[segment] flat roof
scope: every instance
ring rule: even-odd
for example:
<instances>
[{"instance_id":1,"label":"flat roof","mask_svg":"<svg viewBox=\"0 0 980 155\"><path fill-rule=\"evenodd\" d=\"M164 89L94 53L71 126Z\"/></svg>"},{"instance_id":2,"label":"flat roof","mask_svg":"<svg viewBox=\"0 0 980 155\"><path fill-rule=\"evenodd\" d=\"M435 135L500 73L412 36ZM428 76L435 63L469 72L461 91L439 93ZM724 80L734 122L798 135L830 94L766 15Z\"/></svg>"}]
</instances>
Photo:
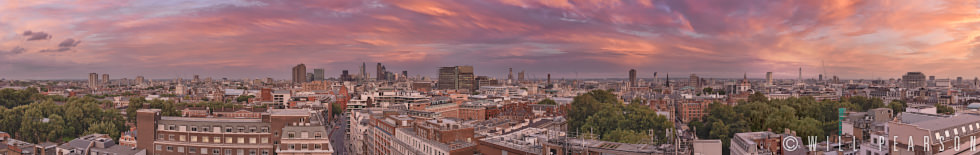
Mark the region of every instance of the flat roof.
<instances>
[{"instance_id":1,"label":"flat roof","mask_svg":"<svg viewBox=\"0 0 980 155\"><path fill-rule=\"evenodd\" d=\"M203 122L241 122L245 123L258 122L262 122L262 120L260 119L256 119L234 118L215 118L195 117L161 117L161 120L178 121L182 121Z\"/></svg>"}]
</instances>

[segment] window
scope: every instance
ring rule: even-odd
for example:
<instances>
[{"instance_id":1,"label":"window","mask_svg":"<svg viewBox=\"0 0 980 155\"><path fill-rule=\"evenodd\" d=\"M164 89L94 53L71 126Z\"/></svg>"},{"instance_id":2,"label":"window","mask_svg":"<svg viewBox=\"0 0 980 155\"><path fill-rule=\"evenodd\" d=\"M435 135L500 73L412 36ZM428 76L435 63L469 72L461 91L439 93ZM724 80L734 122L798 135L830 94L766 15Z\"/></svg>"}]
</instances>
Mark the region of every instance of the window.
<instances>
[{"instance_id":1,"label":"window","mask_svg":"<svg viewBox=\"0 0 980 155\"><path fill-rule=\"evenodd\" d=\"M243 137L239 137L238 139L238 143L241 144L247 143L245 141L245 138Z\"/></svg>"},{"instance_id":2,"label":"window","mask_svg":"<svg viewBox=\"0 0 980 155\"><path fill-rule=\"evenodd\" d=\"M244 150L242 149L238 149L238 154L240 155L244 155Z\"/></svg>"},{"instance_id":3,"label":"window","mask_svg":"<svg viewBox=\"0 0 980 155\"><path fill-rule=\"evenodd\" d=\"M249 127L249 132L251 133L255 133L256 132L256 128L255 127L251 127L250 129Z\"/></svg>"},{"instance_id":4,"label":"window","mask_svg":"<svg viewBox=\"0 0 980 155\"><path fill-rule=\"evenodd\" d=\"M293 132L289 132L287 137L290 138L294 138L295 137L295 133Z\"/></svg>"},{"instance_id":5,"label":"window","mask_svg":"<svg viewBox=\"0 0 980 155\"><path fill-rule=\"evenodd\" d=\"M173 147L171 146L167 146L166 149L168 152L172 152L173 151Z\"/></svg>"},{"instance_id":6,"label":"window","mask_svg":"<svg viewBox=\"0 0 980 155\"><path fill-rule=\"evenodd\" d=\"M231 149L225 149L225 155L232 155L232 153L233 153Z\"/></svg>"},{"instance_id":7,"label":"window","mask_svg":"<svg viewBox=\"0 0 980 155\"><path fill-rule=\"evenodd\" d=\"M191 142L197 142L197 136L191 136Z\"/></svg>"},{"instance_id":8,"label":"window","mask_svg":"<svg viewBox=\"0 0 980 155\"><path fill-rule=\"evenodd\" d=\"M253 144L257 143L257 138L252 137L252 138L249 139L249 141L252 145Z\"/></svg>"},{"instance_id":9,"label":"window","mask_svg":"<svg viewBox=\"0 0 980 155\"><path fill-rule=\"evenodd\" d=\"M265 144L269 143L269 139L265 137L263 137L261 141L264 145Z\"/></svg>"},{"instance_id":10,"label":"window","mask_svg":"<svg viewBox=\"0 0 980 155\"><path fill-rule=\"evenodd\" d=\"M202 131L205 132L209 132L209 128L207 127L202 127Z\"/></svg>"},{"instance_id":11,"label":"window","mask_svg":"<svg viewBox=\"0 0 980 155\"><path fill-rule=\"evenodd\" d=\"M221 138L219 137L214 137L214 143L221 143Z\"/></svg>"},{"instance_id":12,"label":"window","mask_svg":"<svg viewBox=\"0 0 980 155\"><path fill-rule=\"evenodd\" d=\"M185 135L180 135L179 137L179 141L186 141L186 139Z\"/></svg>"},{"instance_id":13,"label":"window","mask_svg":"<svg viewBox=\"0 0 980 155\"><path fill-rule=\"evenodd\" d=\"M162 149L162 145L156 145L155 148L158 152L159 151Z\"/></svg>"},{"instance_id":14,"label":"window","mask_svg":"<svg viewBox=\"0 0 980 155\"><path fill-rule=\"evenodd\" d=\"M315 132L314 137L317 138L322 138L322 133L320 132Z\"/></svg>"},{"instance_id":15,"label":"window","mask_svg":"<svg viewBox=\"0 0 980 155\"><path fill-rule=\"evenodd\" d=\"M263 150L261 151L262 155L267 155L270 153L266 150Z\"/></svg>"},{"instance_id":16,"label":"window","mask_svg":"<svg viewBox=\"0 0 980 155\"><path fill-rule=\"evenodd\" d=\"M289 149L291 150L295 150L295 144L289 144Z\"/></svg>"},{"instance_id":17,"label":"window","mask_svg":"<svg viewBox=\"0 0 980 155\"><path fill-rule=\"evenodd\" d=\"M213 151L212 149L212 154L219 155L220 153L220 149L214 149Z\"/></svg>"},{"instance_id":18,"label":"window","mask_svg":"<svg viewBox=\"0 0 980 155\"><path fill-rule=\"evenodd\" d=\"M321 144L314 144L314 149L321 149Z\"/></svg>"},{"instance_id":19,"label":"window","mask_svg":"<svg viewBox=\"0 0 980 155\"><path fill-rule=\"evenodd\" d=\"M188 147L188 152L191 153L196 153L197 151L198 150L194 147Z\"/></svg>"},{"instance_id":20,"label":"window","mask_svg":"<svg viewBox=\"0 0 980 155\"><path fill-rule=\"evenodd\" d=\"M233 143L234 142L232 137L226 137L226 141L225 139L226 143Z\"/></svg>"},{"instance_id":21,"label":"window","mask_svg":"<svg viewBox=\"0 0 980 155\"><path fill-rule=\"evenodd\" d=\"M208 154L209 153L207 148L201 148L200 150L201 154Z\"/></svg>"},{"instance_id":22,"label":"window","mask_svg":"<svg viewBox=\"0 0 980 155\"><path fill-rule=\"evenodd\" d=\"M169 136L168 134L168 140L172 140L171 141L175 140L174 135L170 134Z\"/></svg>"},{"instance_id":23,"label":"window","mask_svg":"<svg viewBox=\"0 0 980 155\"><path fill-rule=\"evenodd\" d=\"M242 127L239 127L238 130L239 133L244 133L245 131L246 130Z\"/></svg>"},{"instance_id":24,"label":"window","mask_svg":"<svg viewBox=\"0 0 980 155\"><path fill-rule=\"evenodd\" d=\"M176 126L174 125L169 125L168 128L168 130L176 130Z\"/></svg>"},{"instance_id":25,"label":"window","mask_svg":"<svg viewBox=\"0 0 980 155\"><path fill-rule=\"evenodd\" d=\"M225 132L230 133L232 132L232 128L230 127L226 127L225 130Z\"/></svg>"},{"instance_id":26,"label":"window","mask_svg":"<svg viewBox=\"0 0 980 155\"><path fill-rule=\"evenodd\" d=\"M184 147L178 147L177 151L178 149L178 152L184 152Z\"/></svg>"},{"instance_id":27,"label":"window","mask_svg":"<svg viewBox=\"0 0 980 155\"><path fill-rule=\"evenodd\" d=\"M209 138L208 136L203 136L202 138L202 142L207 143L208 143L210 139Z\"/></svg>"},{"instance_id":28,"label":"window","mask_svg":"<svg viewBox=\"0 0 980 155\"><path fill-rule=\"evenodd\" d=\"M256 155L256 150L252 149L254 150L249 150L249 155Z\"/></svg>"},{"instance_id":29,"label":"window","mask_svg":"<svg viewBox=\"0 0 980 155\"><path fill-rule=\"evenodd\" d=\"M191 129L191 131L195 131L194 132L198 131L198 128L196 126L192 126Z\"/></svg>"},{"instance_id":30,"label":"window","mask_svg":"<svg viewBox=\"0 0 980 155\"><path fill-rule=\"evenodd\" d=\"M304 150L308 149L308 145L307 144L303 144L302 143L301 148Z\"/></svg>"},{"instance_id":31,"label":"window","mask_svg":"<svg viewBox=\"0 0 980 155\"><path fill-rule=\"evenodd\" d=\"M262 130L263 133L267 133L268 131L268 127L263 127Z\"/></svg>"}]
</instances>

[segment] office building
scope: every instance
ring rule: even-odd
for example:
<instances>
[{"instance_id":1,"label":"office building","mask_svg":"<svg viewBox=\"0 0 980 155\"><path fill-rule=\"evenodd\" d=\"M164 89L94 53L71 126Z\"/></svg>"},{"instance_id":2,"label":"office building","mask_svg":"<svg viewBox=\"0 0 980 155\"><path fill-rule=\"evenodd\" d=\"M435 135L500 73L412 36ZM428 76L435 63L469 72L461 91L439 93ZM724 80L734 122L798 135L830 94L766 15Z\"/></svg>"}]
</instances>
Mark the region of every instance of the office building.
<instances>
[{"instance_id":1,"label":"office building","mask_svg":"<svg viewBox=\"0 0 980 155\"><path fill-rule=\"evenodd\" d=\"M142 85L144 81L144 77L142 76L138 76L134 79L136 80L135 83L137 85Z\"/></svg>"},{"instance_id":2,"label":"office building","mask_svg":"<svg viewBox=\"0 0 980 155\"><path fill-rule=\"evenodd\" d=\"M766 75L766 85L769 86L773 86L773 79L772 72L767 72Z\"/></svg>"},{"instance_id":3,"label":"office building","mask_svg":"<svg viewBox=\"0 0 980 155\"><path fill-rule=\"evenodd\" d=\"M297 84L304 82L307 80L307 73L305 64L298 64L298 65L292 68L292 83Z\"/></svg>"},{"instance_id":4,"label":"office building","mask_svg":"<svg viewBox=\"0 0 980 155\"><path fill-rule=\"evenodd\" d=\"M696 89L699 88L700 88L700 78L695 74L691 74L689 78L688 85Z\"/></svg>"},{"instance_id":5,"label":"office building","mask_svg":"<svg viewBox=\"0 0 980 155\"><path fill-rule=\"evenodd\" d=\"M197 83L201 82L200 80L200 76L198 75L194 75L192 81L192 83Z\"/></svg>"},{"instance_id":6,"label":"office building","mask_svg":"<svg viewBox=\"0 0 980 155\"><path fill-rule=\"evenodd\" d=\"M512 68L508 68L508 76L507 83L509 84L514 82L513 70Z\"/></svg>"},{"instance_id":7,"label":"office building","mask_svg":"<svg viewBox=\"0 0 980 155\"><path fill-rule=\"evenodd\" d=\"M729 150L731 155L750 155L771 154L794 155L803 155L807 154L807 148L801 145L800 148L791 151L783 149L782 142L785 138L792 138L804 145L803 140L798 137L793 136L795 132L786 130L790 133L778 134L766 131L762 132L735 133L733 138L731 137Z\"/></svg>"},{"instance_id":8,"label":"office building","mask_svg":"<svg viewBox=\"0 0 980 155\"><path fill-rule=\"evenodd\" d=\"M99 87L99 82L101 82L97 79L99 78L97 73L90 73L89 76L88 85L90 89L95 89Z\"/></svg>"},{"instance_id":9,"label":"office building","mask_svg":"<svg viewBox=\"0 0 980 155\"><path fill-rule=\"evenodd\" d=\"M376 72L377 77L376 78L377 81L381 81L385 80L386 75L384 67L381 63L377 63Z\"/></svg>"},{"instance_id":10,"label":"office building","mask_svg":"<svg viewBox=\"0 0 980 155\"><path fill-rule=\"evenodd\" d=\"M349 74L348 70L342 70L342 74L340 76L340 80L345 81L352 81L353 78Z\"/></svg>"},{"instance_id":11,"label":"office building","mask_svg":"<svg viewBox=\"0 0 980 155\"><path fill-rule=\"evenodd\" d=\"M109 74L102 74L101 85L106 86L108 86L110 84L109 81Z\"/></svg>"},{"instance_id":12,"label":"office building","mask_svg":"<svg viewBox=\"0 0 980 155\"><path fill-rule=\"evenodd\" d=\"M324 125L325 121L317 111L302 109L272 109L265 112L260 112L260 118L225 118L203 117L177 117L161 116L161 109L142 109L137 111L137 148L145 150L150 155L205 154L269 155L274 154L299 155L328 155L333 153Z\"/></svg>"},{"instance_id":13,"label":"office building","mask_svg":"<svg viewBox=\"0 0 980 155\"><path fill-rule=\"evenodd\" d=\"M907 74L902 76L902 81L903 85L907 88L917 88L926 87L927 85L926 81L926 77L923 73L919 72L908 72Z\"/></svg>"},{"instance_id":14,"label":"office building","mask_svg":"<svg viewBox=\"0 0 980 155\"><path fill-rule=\"evenodd\" d=\"M519 83L524 81L525 79L525 70L524 72L523 70L518 73L518 78L517 80Z\"/></svg>"},{"instance_id":15,"label":"office building","mask_svg":"<svg viewBox=\"0 0 980 155\"><path fill-rule=\"evenodd\" d=\"M944 146L948 148L954 146L954 144L963 144L959 146L966 149L967 153L969 150L969 137L974 136L980 136L980 115L972 113L965 113L952 116L913 114L906 112L900 114L900 121L888 121L888 137L895 136L899 137L895 144L898 149L892 154L954 154L963 153L964 150L957 151L950 149L936 149ZM961 137L965 142L955 143L955 137ZM916 137L912 140L907 139L909 136ZM911 144L914 150L907 150ZM925 150L926 147L933 148L928 151ZM923 137L928 138L928 142L924 140Z\"/></svg>"},{"instance_id":16,"label":"office building","mask_svg":"<svg viewBox=\"0 0 980 155\"><path fill-rule=\"evenodd\" d=\"M476 89L475 85L475 81L474 70L472 66L457 66L453 67L441 67L439 70L439 78L436 86L440 89L472 90Z\"/></svg>"},{"instance_id":17,"label":"office building","mask_svg":"<svg viewBox=\"0 0 980 155\"><path fill-rule=\"evenodd\" d=\"M325 79L324 74L324 69L322 68L317 68L315 69L314 70L313 77L313 81L321 81ZM346 70L345 71L346 73Z\"/></svg>"},{"instance_id":18,"label":"office building","mask_svg":"<svg viewBox=\"0 0 980 155\"><path fill-rule=\"evenodd\" d=\"M629 72L629 87L636 87L638 86L637 82L636 71L635 69L630 69Z\"/></svg>"}]
</instances>

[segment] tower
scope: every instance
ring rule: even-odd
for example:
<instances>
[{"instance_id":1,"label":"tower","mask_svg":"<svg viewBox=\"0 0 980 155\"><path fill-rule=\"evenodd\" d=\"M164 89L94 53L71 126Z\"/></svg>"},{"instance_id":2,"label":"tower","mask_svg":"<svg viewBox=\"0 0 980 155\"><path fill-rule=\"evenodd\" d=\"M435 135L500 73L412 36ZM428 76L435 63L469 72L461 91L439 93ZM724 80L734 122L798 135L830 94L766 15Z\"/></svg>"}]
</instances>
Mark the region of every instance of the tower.
<instances>
[{"instance_id":1,"label":"tower","mask_svg":"<svg viewBox=\"0 0 980 155\"><path fill-rule=\"evenodd\" d=\"M773 81L772 72L767 72L766 75L766 84L767 86L771 86L773 85Z\"/></svg>"},{"instance_id":2,"label":"tower","mask_svg":"<svg viewBox=\"0 0 980 155\"><path fill-rule=\"evenodd\" d=\"M637 74L635 69L630 69L629 72L629 87L634 87L638 86L637 83L636 74Z\"/></svg>"},{"instance_id":3,"label":"tower","mask_svg":"<svg viewBox=\"0 0 980 155\"><path fill-rule=\"evenodd\" d=\"M292 83L296 84L301 83L307 80L306 74L307 76L306 68L305 64L302 64L302 63L292 68Z\"/></svg>"},{"instance_id":4,"label":"tower","mask_svg":"<svg viewBox=\"0 0 980 155\"><path fill-rule=\"evenodd\" d=\"M377 63L376 72L377 77L376 78L377 81L380 81L384 79L385 75L383 67L381 63Z\"/></svg>"},{"instance_id":5,"label":"tower","mask_svg":"<svg viewBox=\"0 0 980 155\"><path fill-rule=\"evenodd\" d=\"M507 81L510 82L512 82L514 80L513 77L514 79L513 74L513 70L512 68L508 68L508 77Z\"/></svg>"},{"instance_id":6,"label":"tower","mask_svg":"<svg viewBox=\"0 0 980 155\"><path fill-rule=\"evenodd\" d=\"M98 78L99 74L97 73L91 73L90 72L89 77L88 85L90 89L94 89L98 88L99 84L99 82Z\"/></svg>"}]
</instances>

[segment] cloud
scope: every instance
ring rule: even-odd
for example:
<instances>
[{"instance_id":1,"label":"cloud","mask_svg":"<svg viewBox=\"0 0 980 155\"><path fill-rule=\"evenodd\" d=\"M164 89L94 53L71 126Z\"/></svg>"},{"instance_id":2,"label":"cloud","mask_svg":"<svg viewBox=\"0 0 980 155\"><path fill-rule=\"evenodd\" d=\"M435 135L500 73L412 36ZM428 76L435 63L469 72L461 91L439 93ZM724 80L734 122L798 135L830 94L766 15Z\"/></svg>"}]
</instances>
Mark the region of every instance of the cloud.
<instances>
[{"instance_id":1,"label":"cloud","mask_svg":"<svg viewBox=\"0 0 980 155\"><path fill-rule=\"evenodd\" d=\"M70 38L68 39L67 39L58 44L59 47L66 48L70 48L75 47L82 42L79 40L77 40L77 41L71 38Z\"/></svg>"},{"instance_id":2,"label":"cloud","mask_svg":"<svg viewBox=\"0 0 980 155\"><path fill-rule=\"evenodd\" d=\"M18 46L16 47L15 47L10 50L5 51L1 50L0 49L0 54L20 54L27 50L26 49L19 46Z\"/></svg>"},{"instance_id":3,"label":"cloud","mask_svg":"<svg viewBox=\"0 0 980 155\"><path fill-rule=\"evenodd\" d=\"M67 39L58 44L58 48L52 49L43 49L38 52L42 52L45 53L54 52L62 52L69 51L73 48L79 45L82 42L79 40L75 40L71 38Z\"/></svg>"},{"instance_id":4,"label":"cloud","mask_svg":"<svg viewBox=\"0 0 980 155\"><path fill-rule=\"evenodd\" d=\"M29 30L28 31L24 31L22 34L23 36L27 36L27 41L44 40L48 40L52 38L52 36L44 32L33 32Z\"/></svg>"}]
</instances>

